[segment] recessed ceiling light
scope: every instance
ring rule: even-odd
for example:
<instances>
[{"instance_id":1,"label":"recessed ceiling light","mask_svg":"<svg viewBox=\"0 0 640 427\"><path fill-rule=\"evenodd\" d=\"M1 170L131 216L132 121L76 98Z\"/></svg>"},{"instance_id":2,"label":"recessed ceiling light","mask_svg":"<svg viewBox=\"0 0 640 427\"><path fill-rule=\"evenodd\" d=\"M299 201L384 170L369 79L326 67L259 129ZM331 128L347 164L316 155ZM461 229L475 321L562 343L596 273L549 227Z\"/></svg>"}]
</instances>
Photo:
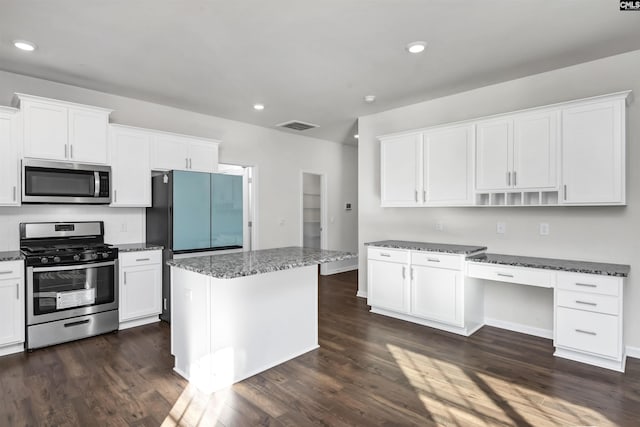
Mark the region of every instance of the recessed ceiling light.
<instances>
[{"instance_id":1,"label":"recessed ceiling light","mask_svg":"<svg viewBox=\"0 0 640 427\"><path fill-rule=\"evenodd\" d=\"M36 49L36 45L34 43L24 40L15 40L14 39L13 44L16 48L26 51L33 51Z\"/></svg>"},{"instance_id":2,"label":"recessed ceiling light","mask_svg":"<svg viewBox=\"0 0 640 427\"><path fill-rule=\"evenodd\" d=\"M359 137L359 134L355 134L354 137L356 139L360 138Z\"/></svg>"},{"instance_id":3,"label":"recessed ceiling light","mask_svg":"<svg viewBox=\"0 0 640 427\"><path fill-rule=\"evenodd\" d=\"M256 110L264 110L265 106L262 104L254 104L253 108Z\"/></svg>"},{"instance_id":4,"label":"recessed ceiling light","mask_svg":"<svg viewBox=\"0 0 640 427\"><path fill-rule=\"evenodd\" d=\"M424 51L427 43L423 41L416 41L410 43L406 45L406 50L411 53L420 53Z\"/></svg>"},{"instance_id":5,"label":"recessed ceiling light","mask_svg":"<svg viewBox=\"0 0 640 427\"><path fill-rule=\"evenodd\" d=\"M368 103L372 103L374 102L376 98L375 95L368 95L364 96L364 101Z\"/></svg>"}]
</instances>

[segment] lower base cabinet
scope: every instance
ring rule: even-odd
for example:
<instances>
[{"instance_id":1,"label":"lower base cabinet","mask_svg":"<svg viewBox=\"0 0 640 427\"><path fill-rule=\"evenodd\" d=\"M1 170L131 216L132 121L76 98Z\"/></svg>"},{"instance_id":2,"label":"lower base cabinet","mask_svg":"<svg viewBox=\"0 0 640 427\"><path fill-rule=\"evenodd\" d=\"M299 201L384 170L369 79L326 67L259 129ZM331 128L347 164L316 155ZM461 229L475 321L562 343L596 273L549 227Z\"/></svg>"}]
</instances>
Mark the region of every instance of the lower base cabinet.
<instances>
[{"instance_id":1,"label":"lower base cabinet","mask_svg":"<svg viewBox=\"0 0 640 427\"><path fill-rule=\"evenodd\" d=\"M411 276L412 280L411 293L411 314L427 319L455 325L461 326L461 315L460 310L461 304L459 300L462 290L462 274L458 271L438 268L419 266L412 266Z\"/></svg>"},{"instance_id":2,"label":"lower base cabinet","mask_svg":"<svg viewBox=\"0 0 640 427\"><path fill-rule=\"evenodd\" d=\"M23 261L7 261L5 262L0 262L0 356L24 351L25 331L25 301L24 278L24 268Z\"/></svg>"},{"instance_id":3,"label":"lower base cabinet","mask_svg":"<svg viewBox=\"0 0 640 427\"><path fill-rule=\"evenodd\" d=\"M373 306L395 311L404 312L408 311L407 285L406 276L407 265L403 263L377 260L370 260L368 268L369 279L369 291L368 295L369 303Z\"/></svg>"},{"instance_id":4,"label":"lower base cabinet","mask_svg":"<svg viewBox=\"0 0 640 427\"><path fill-rule=\"evenodd\" d=\"M119 254L119 280L120 304L119 309L120 329L125 329L159 321L159 315L162 310L162 254L161 250L151 251L127 252Z\"/></svg>"}]
</instances>

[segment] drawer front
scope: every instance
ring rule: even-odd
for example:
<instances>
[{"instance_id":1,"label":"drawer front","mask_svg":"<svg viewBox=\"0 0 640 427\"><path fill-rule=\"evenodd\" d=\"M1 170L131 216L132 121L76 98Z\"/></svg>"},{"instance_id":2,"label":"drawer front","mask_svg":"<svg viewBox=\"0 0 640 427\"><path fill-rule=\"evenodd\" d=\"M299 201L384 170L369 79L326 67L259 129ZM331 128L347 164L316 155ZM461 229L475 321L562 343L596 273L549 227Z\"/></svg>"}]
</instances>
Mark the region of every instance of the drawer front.
<instances>
[{"instance_id":1,"label":"drawer front","mask_svg":"<svg viewBox=\"0 0 640 427\"><path fill-rule=\"evenodd\" d=\"M616 315L620 314L619 298L614 296L562 290L557 290L556 299L558 306L571 308L607 314Z\"/></svg>"},{"instance_id":2,"label":"drawer front","mask_svg":"<svg viewBox=\"0 0 640 427\"><path fill-rule=\"evenodd\" d=\"M550 288L554 286L554 272L548 270L517 267L513 267L470 262L467 265L467 275L476 278L514 283L541 287Z\"/></svg>"},{"instance_id":3,"label":"drawer front","mask_svg":"<svg viewBox=\"0 0 640 427\"><path fill-rule=\"evenodd\" d=\"M588 274L565 272L558 272L557 281L558 279L558 288L567 290L593 293L617 296L619 295L619 288L623 279L618 277Z\"/></svg>"},{"instance_id":4,"label":"drawer front","mask_svg":"<svg viewBox=\"0 0 640 427\"><path fill-rule=\"evenodd\" d=\"M162 260L162 250L154 250L152 251L147 251L127 252L119 254L119 263L121 267L138 266L142 265L157 264L161 264Z\"/></svg>"},{"instance_id":5,"label":"drawer front","mask_svg":"<svg viewBox=\"0 0 640 427\"><path fill-rule=\"evenodd\" d=\"M404 263L408 263L409 257L409 251L405 250L391 249L375 247L369 247L368 252L368 259L378 260L392 262Z\"/></svg>"},{"instance_id":6,"label":"drawer front","mask_svg":"<svg viewBox=\"0 0 640 427\"><path fill-rule=\"evenodd\" d=\"M3 262L0 262L0 280L5 279L22 278L24 274L24 266L23 261L7 261Z\"/></svg>"},{"instance_id":7,"label":"drawer front","mask_svg":"<svg viewBox=\"0 0 640 427\"><path fill-rule=\"evenodd\" d=\"M431 267L461 270L463 266L464 258L459 255L435 253L433 252L429 252L411 251L411 265L417 265Z\"/></svg>"},{"instance_id":8,"label":"drawer front","mask_svg":"<svg viewBox=\"0 0 640 427\"><path fill-rule=\"evenodd\" d=\"M579 310L562 307L558 307L556 313L556 346L560 346L617 359L621 357L619 321L619 317L610 315Z\"/></svg>"}]
</instances>

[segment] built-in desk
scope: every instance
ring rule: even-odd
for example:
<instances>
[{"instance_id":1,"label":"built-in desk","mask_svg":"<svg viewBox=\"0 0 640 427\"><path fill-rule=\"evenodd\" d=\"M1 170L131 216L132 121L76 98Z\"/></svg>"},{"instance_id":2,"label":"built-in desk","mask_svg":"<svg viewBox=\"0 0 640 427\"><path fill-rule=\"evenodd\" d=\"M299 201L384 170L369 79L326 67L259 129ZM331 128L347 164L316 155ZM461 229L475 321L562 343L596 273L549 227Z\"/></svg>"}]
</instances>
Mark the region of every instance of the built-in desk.
<instances>
[{"instance_id":1,"label":"built-in desk","mask_svg":"<svg viewBox=\"0 0 640 427\"><path fill-rule=\"evenodd\" d=\"M553 293L554 308L553 337L556 356L624 372L626 358L623 333L623 300L624 282L631 268L627 265L483 253L484 247L395 241L368 243L369 273L369 303L373 312L419 323L468 336L484 325L482 281L477 279L496 281L547 288ZM456 267L437 259L443 252L454 254L463 263L458 276L442 273L444 269ZM394 296L390 285L395 280L404 291L395 294L396 306L387 304L386 296ZM447 318L437 318L432 311L445 306L452 314ZM420 260L433 260L429 265L429 274L417 275L421 267ZM387 286L385 295L378 292L372 296L371 291L382 288L380 272L388 276L382 278ZM437 303L419 297L422 289L432 289L430 295ZM393 263L399 265L396 270L403 273L393 275ZM422 309L430 304L433 308L431 312ZM380 266L381 261L390 265ZM386 258L381 258L384 251Z\"/></svg>"}]
</instances>

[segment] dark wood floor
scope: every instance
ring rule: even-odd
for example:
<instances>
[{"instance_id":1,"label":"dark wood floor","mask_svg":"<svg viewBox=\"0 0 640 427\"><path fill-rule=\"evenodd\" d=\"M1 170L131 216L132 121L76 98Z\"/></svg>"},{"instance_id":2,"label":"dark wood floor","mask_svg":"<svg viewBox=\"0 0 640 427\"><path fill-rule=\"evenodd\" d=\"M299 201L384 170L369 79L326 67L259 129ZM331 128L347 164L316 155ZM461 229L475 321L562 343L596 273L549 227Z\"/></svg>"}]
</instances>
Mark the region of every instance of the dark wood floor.
<instances>
[{"instance_id":1,"label":"dark wood floor","mask_svg":"<svg viewBox=\"0 0 640 427\"><path fill-rule=\"evenodd\" d=\"M0 426L139 426L212 425L229 426L384 425L505 426L640 425L640 361L629 358L626 375L552 357L552 341L486 327L469 339L369 313L364 300L355 298L356 274L351 272L320 279L320 349L309 353L212 395L200 393L172 371L172 358L169 354L170 333L167 324L156 324L22 354L0 358Z\"/></svg>"}]
</instances>

